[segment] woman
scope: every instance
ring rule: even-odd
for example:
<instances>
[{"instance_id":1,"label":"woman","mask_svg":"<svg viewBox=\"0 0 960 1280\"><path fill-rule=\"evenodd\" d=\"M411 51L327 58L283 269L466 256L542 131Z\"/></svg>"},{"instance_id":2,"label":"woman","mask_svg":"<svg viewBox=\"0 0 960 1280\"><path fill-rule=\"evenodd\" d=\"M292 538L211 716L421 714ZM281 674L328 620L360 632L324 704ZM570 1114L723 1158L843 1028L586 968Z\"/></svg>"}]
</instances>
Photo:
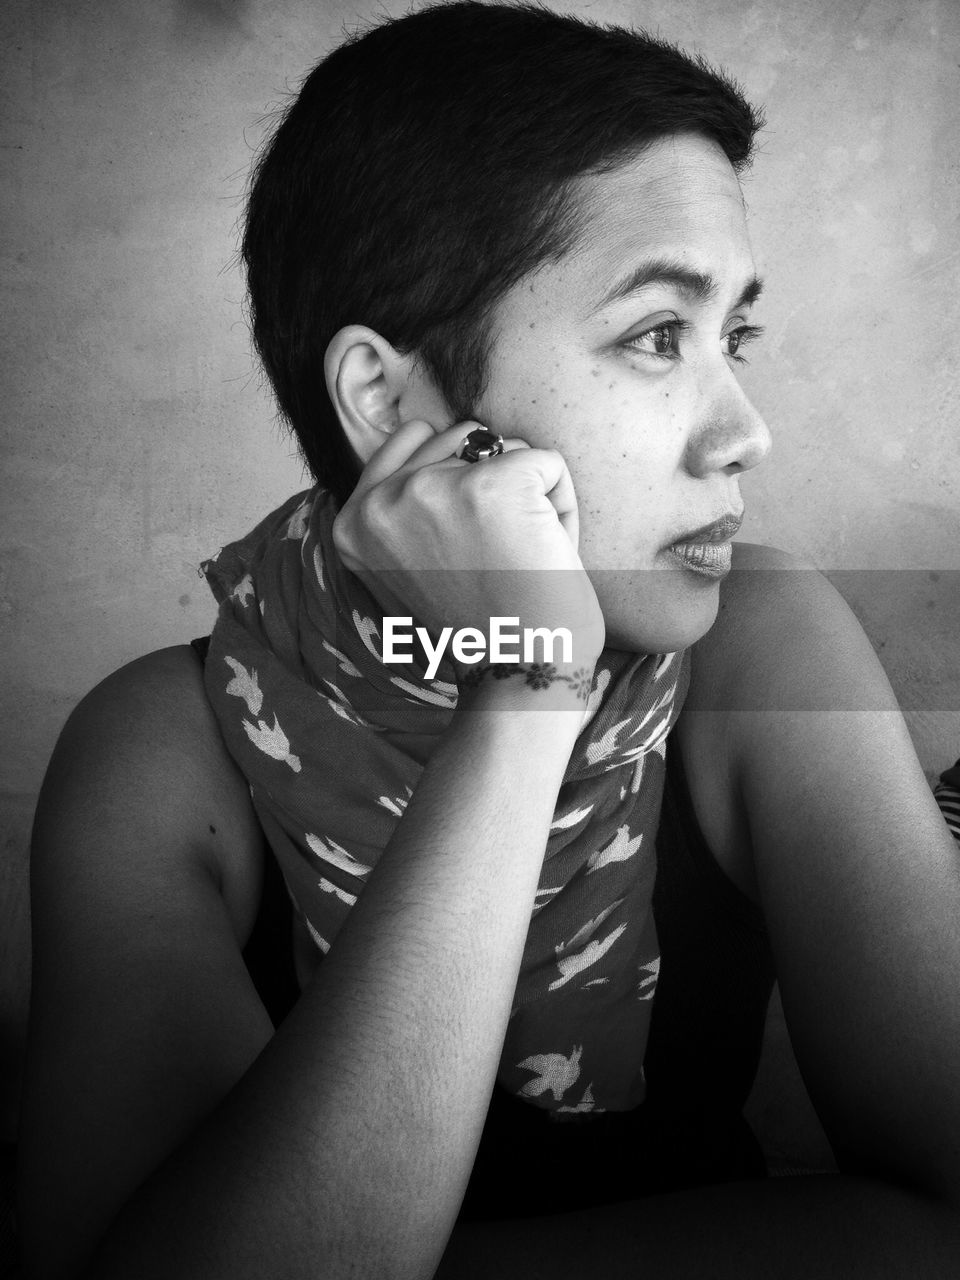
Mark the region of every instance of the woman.
<instances>
[{"instance_id":1,"label":"woman","mask_svg":"<svg viewBox=\"0 0 960 1280\"><path fill-rule=\"evenodd\" d=\"M659 42L529 9L465 3L386 23L335 51L308 79L256 170L244 241L258 350L318 482L204 566L222 610L208 650L166 649L122 670L84 700L57 746L38 813L35 867L35 992L22 1158L22 1223L28 1272L40 1276L440 1274L635 1274L953 1274L960 1251L958 932L956 855L879 665L853 617L825 581L776 551L731 544L743 513L738 478L766 455L770 436L735 378L759 293L738 184L759 120L733 84ZM838 1157L837 1177L769 1182L738 1112L747 1091L774 964L804 1076ZM268 856L277 858L293 901L299 998L276 1031L243 962ZM569 635L570 647L490 660L494 618ZM388 617L422 627L422 650L394 668L382 646ZM425 662L446 629L468 635L429 679Z\"/></svg>"}]
</instances>

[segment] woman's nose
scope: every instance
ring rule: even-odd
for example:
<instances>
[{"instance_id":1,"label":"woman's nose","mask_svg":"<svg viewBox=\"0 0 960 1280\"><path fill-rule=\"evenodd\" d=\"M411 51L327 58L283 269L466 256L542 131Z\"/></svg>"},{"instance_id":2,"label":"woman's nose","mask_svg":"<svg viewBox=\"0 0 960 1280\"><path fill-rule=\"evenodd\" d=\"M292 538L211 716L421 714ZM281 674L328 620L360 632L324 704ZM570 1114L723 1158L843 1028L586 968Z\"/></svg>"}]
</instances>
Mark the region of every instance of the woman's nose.
<instances>
[{"instance_id":1,"label":"woman's nose","mask_svg":"<svg viewBox=\"0 0 960 1280\"><path fill-rule=\"evenodd\" d=\"M771 447L772 439L766 423L739 386L735 384L713 400L688 442L687 469L699 479L717 471L724 470L734 473L748 470L756 466L765 458Z\"/></svg>"}]
</instances>

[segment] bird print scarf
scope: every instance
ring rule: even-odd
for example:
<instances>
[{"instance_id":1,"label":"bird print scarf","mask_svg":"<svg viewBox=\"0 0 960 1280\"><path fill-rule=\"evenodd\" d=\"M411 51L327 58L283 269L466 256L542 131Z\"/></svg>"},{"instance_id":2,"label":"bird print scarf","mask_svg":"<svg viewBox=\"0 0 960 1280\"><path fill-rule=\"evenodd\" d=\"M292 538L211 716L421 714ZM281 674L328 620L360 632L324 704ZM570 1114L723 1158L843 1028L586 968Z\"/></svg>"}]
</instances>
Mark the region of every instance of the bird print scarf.
<instances>
[{"instance_id":1,"label":"bird print scarf","mask_svg":"<svg viewBox=\"0 0 960 1280\"><path fill-rule=\"evenodd\" d=\"M205 665L206 690L230 752L248 781L255 809L284 876L291 900L320 951L328 952L402 815L434 746L451 719L458 696L452 668L442 665L431 681L419 667L387 665L381 660L382 615L364 585L340 564L331 535L337 505L329 493L319 487L295 496L201 568L220 606ZM561 1118L637 1106L644 1098L643 1058L660 964L652 910L656 836L663 785L666 738L682 707L688 681L687 654L640 655L605 649L596 667L583 727L568 764L547 843L497 1078L506 1089Z\"/></svg>"}]
</instances>

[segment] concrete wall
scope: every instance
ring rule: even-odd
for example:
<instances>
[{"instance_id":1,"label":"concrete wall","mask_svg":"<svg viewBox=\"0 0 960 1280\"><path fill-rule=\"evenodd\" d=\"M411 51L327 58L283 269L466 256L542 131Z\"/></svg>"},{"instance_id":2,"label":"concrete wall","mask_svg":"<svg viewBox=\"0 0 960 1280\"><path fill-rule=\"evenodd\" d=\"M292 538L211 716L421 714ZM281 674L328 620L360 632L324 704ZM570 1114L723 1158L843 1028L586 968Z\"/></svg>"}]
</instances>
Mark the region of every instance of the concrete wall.
<instances>
[{"instance_id":1,"label":"concrete wall","mask_svg":"<svg viewBox=\"0 0 960 1280\"><path fill-rule=\"evenodd\" d=\"M57 732L78 696L109 671L140 653L206 632L213 612L195 566L304 482L292 447L281 435L250 355L234 254L245 177L268 114L347 25L376 11L402 12L400 0L374 5L358 0L7 0L0 10L3 305L3 478L0 622L6 670L0 707L6 725L0 791L7 842L0 936L13 937L1 1004L22 1016L24 855L34 796ZM942 769L960 750L960 448L958 442L960 127L960 4L944 0L672 0L668 3L570 0L571 10L647 26L722 63L767 107L770 124L746 192L767 297L760 311L769 335L744 378L775 431L775 454L745 485L750 514L743 536L803 552L824 568L867 569L844 580L904 700L924 767Z\"/></svg>"}]
</instances>

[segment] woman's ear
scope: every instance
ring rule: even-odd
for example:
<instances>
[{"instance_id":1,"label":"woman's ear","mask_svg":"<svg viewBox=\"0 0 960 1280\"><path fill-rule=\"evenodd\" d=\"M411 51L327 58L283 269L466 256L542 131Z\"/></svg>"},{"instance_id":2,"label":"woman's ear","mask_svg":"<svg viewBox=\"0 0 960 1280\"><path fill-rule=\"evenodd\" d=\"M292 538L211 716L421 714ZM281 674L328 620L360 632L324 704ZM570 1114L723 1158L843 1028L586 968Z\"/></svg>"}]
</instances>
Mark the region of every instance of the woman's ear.
<instances>
[{"instance_id":1,"label":"woman's ear","mask_svg":"<svg viewBox=\"0 0 960 1280\"><path fill-rule=\"evenodd\" d=\"M339 330L330 342L325 354L324 369L327 389L347 440L363 465L401 423L400 404L412 373L412 358L399 355L389 343L366 326L350 325Z\"/></svg>"}]
</instances>

